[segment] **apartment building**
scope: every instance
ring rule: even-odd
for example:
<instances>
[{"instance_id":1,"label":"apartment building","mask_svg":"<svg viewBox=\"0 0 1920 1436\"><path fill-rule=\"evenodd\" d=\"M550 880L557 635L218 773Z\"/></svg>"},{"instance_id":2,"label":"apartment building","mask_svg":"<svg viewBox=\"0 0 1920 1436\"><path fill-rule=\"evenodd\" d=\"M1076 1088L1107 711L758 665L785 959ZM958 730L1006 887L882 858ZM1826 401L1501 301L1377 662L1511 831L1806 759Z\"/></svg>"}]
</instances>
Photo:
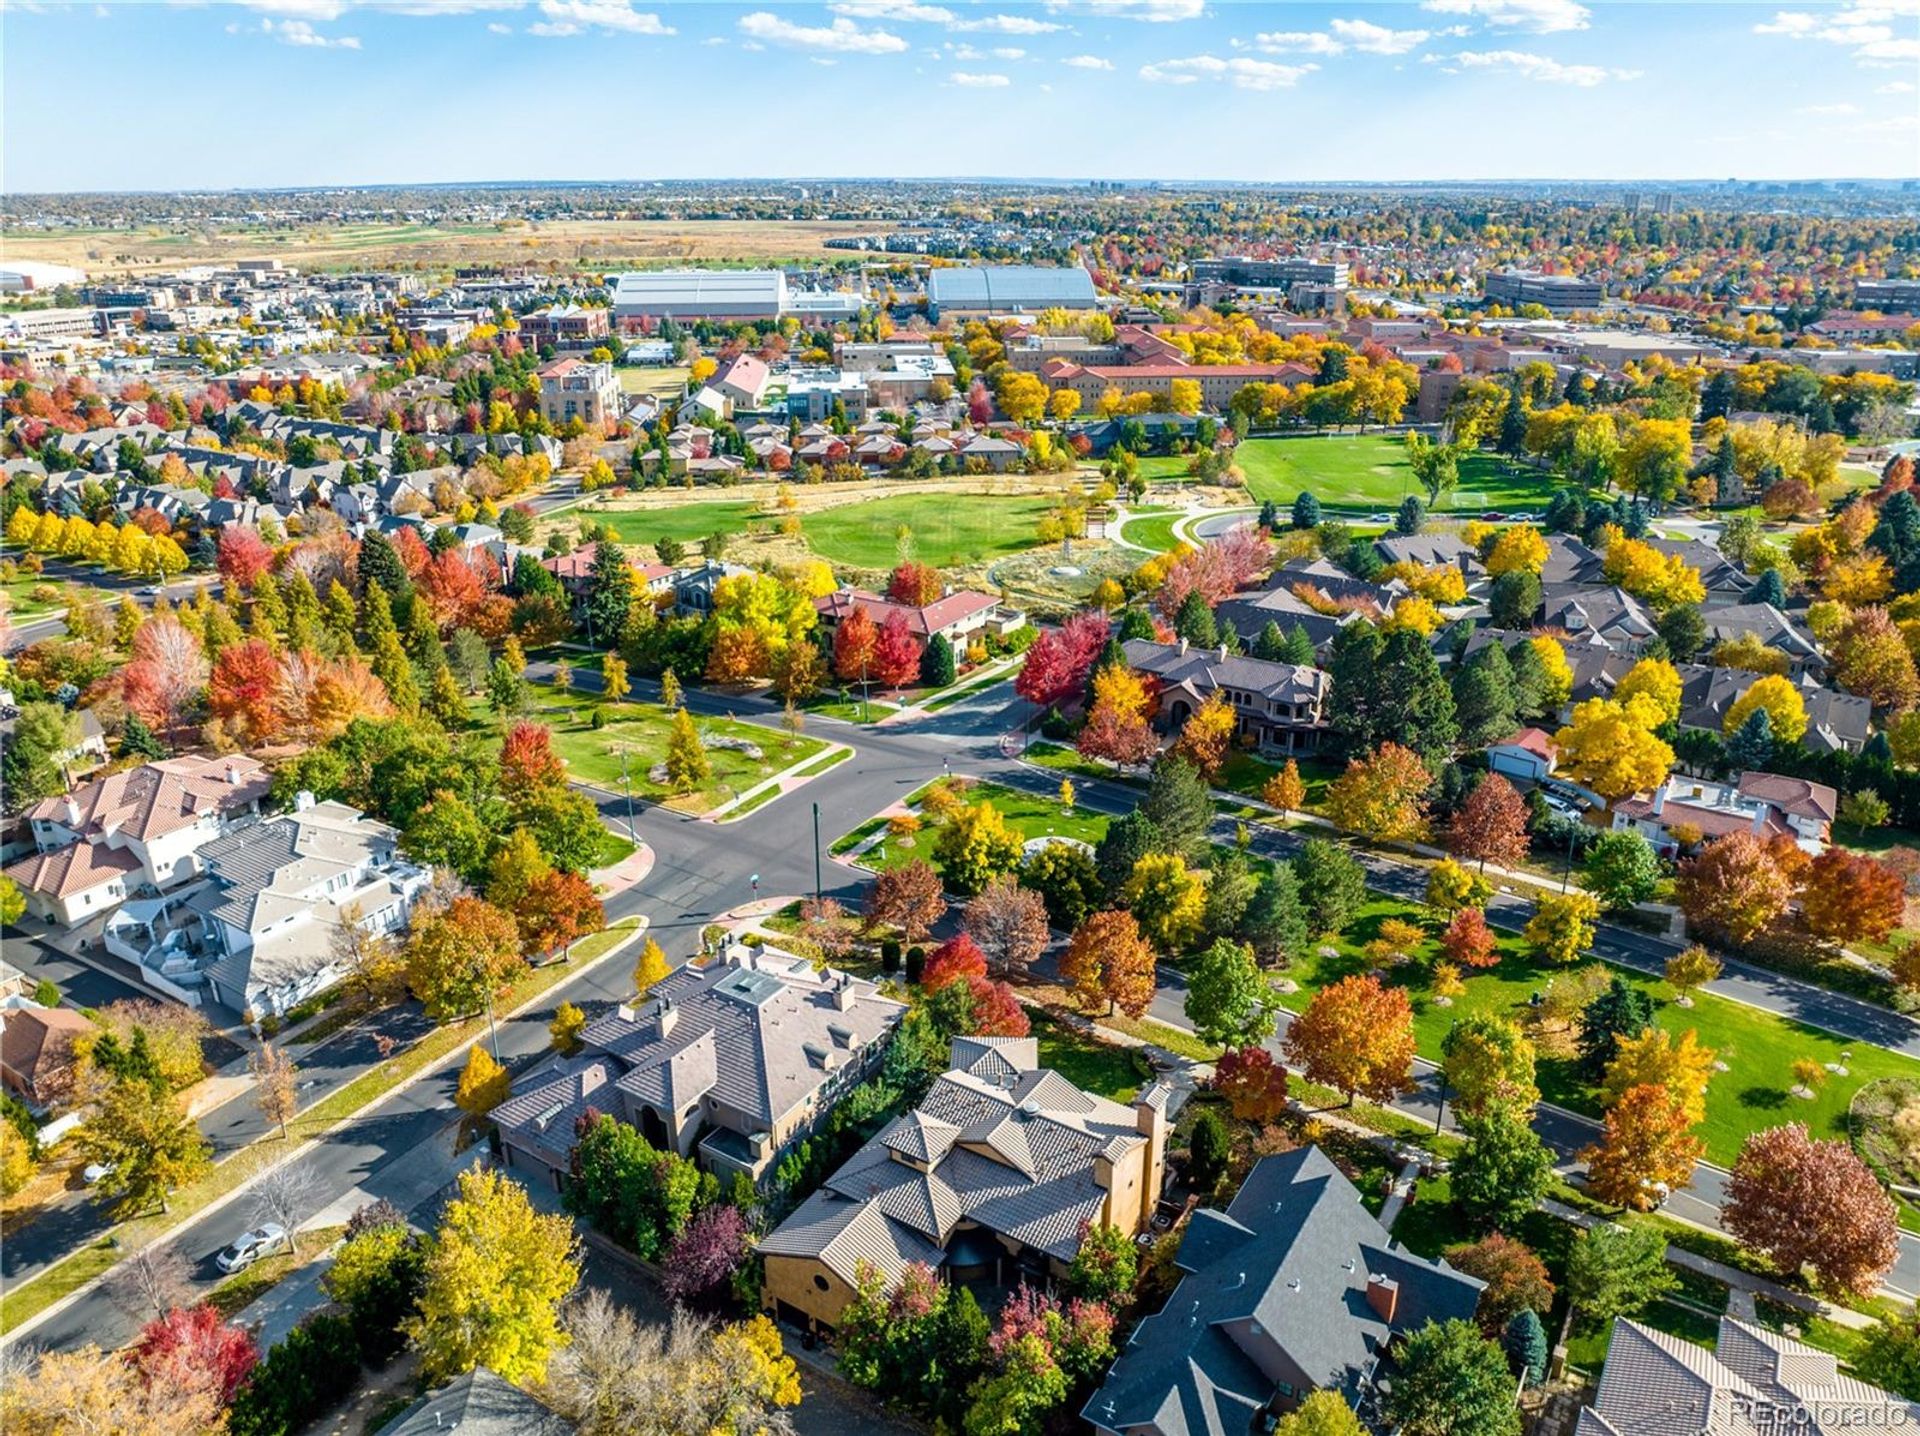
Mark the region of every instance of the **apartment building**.
<instances>
[{"instance_id":1,"label":"apartment building","mask_svg":"<svg viewBox=\"0 0 1920 1436\"><path fill-rule=\"evenodd\" d=\"M562 426L577 418L588 426L608 426L618 421L622 411L622 392L611 363L597 363L569 357L555 361L538 370L542 415L553 425Z\"/></svg>"}]
</instances>

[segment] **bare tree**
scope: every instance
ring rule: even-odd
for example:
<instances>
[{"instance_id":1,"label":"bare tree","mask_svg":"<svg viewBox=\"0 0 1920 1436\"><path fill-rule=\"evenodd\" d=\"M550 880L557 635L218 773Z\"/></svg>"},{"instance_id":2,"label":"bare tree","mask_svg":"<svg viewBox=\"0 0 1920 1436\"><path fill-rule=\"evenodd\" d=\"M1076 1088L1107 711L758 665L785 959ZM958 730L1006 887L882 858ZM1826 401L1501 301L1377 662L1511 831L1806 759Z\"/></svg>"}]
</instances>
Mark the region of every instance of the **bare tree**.
<instances>
[{"instance_id":1,"label":"bare tree","mask_svg":"<svg viewBox=\"0 0 1920 1436\"><path fill-rule=\"evenodd\" d=\"M115 1302L142 1321L165 1316L168 1311L185 1304L191 1293L191 1274L188 1260L173 1243L156 1243L141 1250L123 1262L108 1283L109 1294Z\"/></svg>"},{"instance_id":2,"label":"bare tree","mask_svg":"<svg viewBox=\"0 0 1920 1436\"><path fill-rule=\"evenodd\" d=\"M291 1059L267 1042L263 1042L260 1050L250 1059L249 1066L256 1083L256 1100L261 1111L268 1121L279 1126L283 1140L289 1139L289 1123L296 1110L297 1096L294 1065Z\"/></svg>"},{"instance_id":3,"label":"bare tree","mask_svg":"<svg viewBox=\"0 0 1920 1436\"><path fill-rule=\"evenodd\" d=\"M966 906L962 926L988 960L990 970L1003 977L1026 968L1045 948L1051 934L1044 903L1039 894L1018 884L1010 875L996 875Z\"/></svg>"},{"instance_id":4,"label":"bare tree","mask_svg":"<svg viewBox=\"0 0 1920 1436\"><path fill-rule=\"evenodd\" d=\"M252 1193L253 1212L258 1222L279 1224L285 1232L288 1251L296 1256L298 1252L296 1228L310 1213L319 1185L310 1167L298 1161L284 1161L263 1174L254 1185Z\"/></svg>"}]
</instances>

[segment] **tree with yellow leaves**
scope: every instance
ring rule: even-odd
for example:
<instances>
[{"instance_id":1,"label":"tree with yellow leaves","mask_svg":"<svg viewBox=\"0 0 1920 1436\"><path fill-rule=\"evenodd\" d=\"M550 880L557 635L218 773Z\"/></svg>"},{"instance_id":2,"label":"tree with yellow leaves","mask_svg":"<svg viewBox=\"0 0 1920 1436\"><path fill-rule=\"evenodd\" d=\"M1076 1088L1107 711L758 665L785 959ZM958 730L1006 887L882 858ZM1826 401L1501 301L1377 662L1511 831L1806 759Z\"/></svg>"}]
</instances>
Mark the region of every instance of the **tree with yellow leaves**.
<instances>
[{"instance_id":1,"label":"tree with yellow leaves","mask_svg":"<svg viewBox=\"0 0 1920 1436\"><path fill-rule=\"evenodd\" d=\"M1623 703L1637 695L1643 695L1654 703L1661 712L1663 722L1672 722L1678 718L1681 706L1682 682L1673 664L1659 658L1643 658L1634 665L1616 686L1614 697Z\"/></svg>"},{"instance_id":2,"label":"tree with yellow leaves","mask_svg":"<svg viewBox=\"0 0 1920 1436\"><path fill-rule=\"evenodd\" d=\"M1413 751L1389 740L1364 759L1352 759L1346 771L1328 786L1324 805L1326 816L1337 825L1373 841L1417 841L1427 833L1427 802L1432 780L1429 770Z\"/></svg>"},{"instance_id":3,"label":"tree with yellow leaves","mask_svg":"<svg viewBox=\"0 0 1920 1436\"><path fill-rule=\"evenodd\" d=\"M1425 894L1426 905L1448 919L1465 907L1483 908L1492 895L1492 886L1484 877L1470 872L1462 865L1450 858L1440 860L1430 869Z\"/></svg>"},{"instance_id":4,"label":"tree with yellow leaves","mask_svg":"<svg viewBox=\"0 0 1920 1436\"><path fill-rule=\"evenodd\" d=\"M1591 948L1600 911L1597 900L1585 892L1571 891L1563 894L1546 893L1537 900L1534 914L1523 931L1523 936L1535 953L1560 966L1568 965Z\"/></svg>"},{"instance_id":5,"label":"tree with yellow leaves","mask_svg":"<svg viewBox=\"0 0 1920 1436\"><path fill-rule=\"evenodd\" d=\"M1416 633L1423 637L1430 635L1441 625L1442 617L1432 601L1416 593L1397 600L1390 613L1379 623L1381 631L1389 633L1403 630Z\"/></svg>"},{"instance_id":6,"label":"tree with yellow leaves","mask_svg":"<svg viewBox=\"0 0 1920 1436\"><path fill-rule=\"evenodd\" d=\"M482 1116L507 1099L511 1091L510 1074L482 1045L476 1044L470 1048L468 1059L458 1080L456 1091L456 1105L471 1116Z\"/></svg>"},{"instance_id":7,"label":"tree with yellow leaves","mask_svg":"<svg viewBox=\"0 0 1920 1436\"><path fill-rule=\"evenodd\" d=\"M1808 728L1808 716L1800 690L1786 677L1770 675L1757 679L1728 710L1723 723L1723 734L1730 736L1738 732L1755 711L1763 709L1768 713L1772 735L1777 743L1796 744Z\"/></svg>"},{"instance_id":8,"label":"tree with yellow leaves","mask_svg":"<svg viewBox=\"0 0 1920 1436\"><path fill-rule=\"evenodd\" d=\"M633 980L637 994L643 997L659 982L669 976L670 968L665 953L657 941L650 936L645 939L642 951L633 972Z\"/></svg>"},{"instance_id":9,"label":"tree with yellow leaves","mask_svg":"<svg viewBox=\"0 0 1920 1436\"><path fill-rule=\"evenodd\" d=\"M1621 537L1608 546L1603 563L1603 573L1606 579L1661 610L1688 603L1697 604L1704 601L1705 593L1699 574L1678 555L1667 555L1644 541Z\"/></svg>"},{"instance_id":10,"label":"tree with yellow leaves","mask_svg":"<svg viewBox=\"0 0 1920 1436\"><path fill-rule=\"evenodd\" d=\"M1185 951L1200 934L1206 911L1206 887L1202 877L1189 871L1183 858L1175 854L1149 853L1137 860L1119 895L1122 903L1135 917L1144 935L1161 952Z\"/></svg>"},{"instance_id":11,"label":"tree with yellow leaves","mask_svg":"<svg viewBox=\"0 0 1920 1436\"><path fill-rule=\"evenodd\" d=\"M1235 711L1221 691L1215 690L1187 720L1171 751L1191 764L1209 782L1217 775L1226 758L1237 722Z\"/></svg>"},{"instance_id":12,"label":"tree with yellow leaves","mask_svg":"<svg viewBox=\"0 0 1920 1436\"><path fill-rule=\"evenodd\" d=\"M1716 1051L1699 1044L1696 1031L1691 1028L1677 1037L1658 1028L1649 1027L1636 1036L1617 1036L1614 1059L1607 1066L1601 1089L1609 1106L1631 1087L1646 1083L1665 1087L1691 1124L1704 1120L1707 1086L1713 1074Z\"/></svg>"},{"instance_id":13,"label":"tree with yellow leaves","mask_svg":"<svg viewBox=\"0 0 1920 1436\"><path fill-rule=\"evenodd\" d=\"M1674 751L1653 732L1664 720L1660 709L1652 699L1642 693L1626 700L1594 698L1574 706L1571 723L1554 735L1562 766L1577 781L1609 800L1656 787L1669 774L1675 759Z\"/></svg>"},{"instance_id":14,"label":"tree with yellow leaves","mask_svg":"<svg viewBox=\"0 0 1920 1436\"><path fill-rule=\"evenodd\" d=\"M1552 714L1567 702L1572 690L1573 674L1564 649L1558 640L1550 636L1542 635L1527 640L1540 662L1542 678L1540 712Z\"/></svg>"},{"instance_id":15,"label":"tree with yellow leaves","mask_svg":"<svg viewBox=\"0 0 1920 1436\"><path fill-rule=\"evenodd\" d=\"M537 1212L520 1184L495 1171L479 1168L460 1173L458 1196L448 1204L430 1247L416 1316L407 1323L408 1334L419 1347L423 1374L431 1385L483 1365L516 1385L541 1378L554 1351L566 1343L559 1321L559 1305L578 1283L579 1271L571 1219Z\"/></svg>"},{"instance_id":16,"label":"tree with yellow leaves","mask_svg":"<svg viewBox=\"0 0 1920 1436\"><path fill-rule=\"evenodd\" d=\"M1548 546L1540 532L1532 526L1515 526L1505 530L1494 540L1485 560L1486 569L1492 578L1511 572L1540 573L1548 556Z\"/></svg>"},{"instance_id":17,"label":"tree with yellow leaves","mask_svg":"<svg viewBox=\"0 0 1920 1436\"><path fill-rule=\"evenodd\" d=\"M1261 790L1262 800L1281 811L1283 815L1300 809L1305 803L1305 785L1296 760L1289 758L1285 766L1266 781Z\"/></svg>"}]
</instances>

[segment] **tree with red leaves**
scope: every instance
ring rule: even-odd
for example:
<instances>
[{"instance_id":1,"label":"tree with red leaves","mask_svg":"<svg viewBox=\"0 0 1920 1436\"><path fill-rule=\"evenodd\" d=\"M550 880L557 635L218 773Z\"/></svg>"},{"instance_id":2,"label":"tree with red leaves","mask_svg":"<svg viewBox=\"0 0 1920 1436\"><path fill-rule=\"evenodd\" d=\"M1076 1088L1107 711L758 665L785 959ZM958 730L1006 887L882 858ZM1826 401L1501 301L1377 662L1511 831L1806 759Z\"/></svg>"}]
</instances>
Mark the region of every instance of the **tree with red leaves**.
<instances>
[{"instance_id":1,"label":"tree with red leaves","mask_svg":"<svg viewBox=\"0 0 1920 1436\"><path fill-rule=\"evenodd\" d=\"M257 638L223 648L213 666L208 688L208 712L222 723L242 748L253 749L273 744L282 736L285 716L280 703L281 663L271 645Z\"/></svg>"},{"instance_id":2,"label":"tree with red leaves","mask_svg":"<svg viewBox=\"0 0 1920 1436\"><path fill-rule=\"evenodd\" d=\"M599 930L604 922L604 909L590 882L579 874L555 869L533 879L513 911L520 930L524 952L532 958L557 951L583 936Z\"/></svg>"},{"instance_id":3,"label":"tree with red leaves","mask_svg":"<svg viewBox=\"0 0 1920 1436\"><path fill-rule=\"evenodd\" d=\"M865 682L875 678L875 659L879 634L876 625L863 609L857 608L837 626L833 642L835 675L844 683Z\"/></svg>"},{"instance_id":4,"label":"tree with red leaves","mask_svg":"<svg viewBox=\"0 0 1920 1436\"><path fill-rule=\"evenodd\" d=\"M1085 688L1087 677L1107 642L1111 626L1105 615L1095 612L1077 613L1058 629L1043 631L1028 650L1014 687L1020 696L1042 707L1049 707L1080 694Z\"/></svg>"},{"instance_id":5,"label":"tree with red leaves","mask_svg":"<svg viewBox=\"0 0 1920 1436\"><path fill-rule=\"evenodd\" d=\"M1881 942L1902 923L1905 907L1905 883L1900 874L1883 862L1832 845L1813 859L1801 887L1801 908L1808 930L1816 936L1835 943Z\"/></svg>"},{"instance_id":6,"label":"tree with red leaves","mask_svg":"<svg viewBox=\"0 0 1920 1436\"><path fill-rule=\"evenodd\" d=\"M864 913L869 928L884 925L896 927L907 942L922 941L946 911L947 904L940 878L924 860L915 858L904 865L881 872L867 892Z\"/></svg>"},{"instance_id":7,"label":"tree with red leaves","mask_svg":"<svg viewBox=\"0 0 1920 1436\"><path fill-rule=\"evenodd\" d=\"M1733 1166L1722 1216L1725 1228L1745 1246L1768 1257L1778 1272L1792 1276L1810 1264L1823 1284L1862 1296L1872 1295L1898 1255L1899 1232L1894 1206L1871 1171L1843 1140L1811 1140L1805 1124L1793 1123L1749 1135Z\"/></svg>"},{"instance_id":8,"label":"tree with red leaves","mask_svg":"<svg viewBox=\"0 0 1920 1436\"><path fill-rule=\"evenodd\" d=\"M728 1202L715 1202L691 1218L673 1241L662 1264L661 1285L670 1299L683 1305L721 1289L741 1267L751 1248L751 1232L740 1208Z\"/></svg>"},{"instance_id":9,"label":"tree with red leaves","mask_svg":"<svg viewBox=\"0 0 1920 1436\"><path fill-rule=\"evenodd\" d=\"M229 1404L260 1358L253 1336L239 1326L226 1323L212 1306L204 1303L190 1308L176 1308L145 1326L132 1348L132 1361L148 1384L183 1390L211 1390L223 1406Z\"/></svg>"},{"instance_id":10,"label":"tree with red leaves","mask_svg":"<svg viewBox=\"0 0 1920 1436\"><path fill-rule=\"evenodd\" d=\"M1410 1089L1415 1042L1410 1001L1404 988L1385 988L1376 976L1353 974L1320 990L1290 1027L1284 1041L1287 1060L1302 1071L1308 1080L1336 1089L1351 1101L1357 1093L1382 1102Z\"/></svg>"},{"instance_id":11,"label":"tree with red leaves","mask_svg":"<svg viewBox=\"0 0 1920 1436\"><path fill-rule=\"evenodd\" d=\"M1479 861L1483 871L1488 862L1501 866L1512 866L1522 861L1529 851L1526 804L1505 777L1490 773L1475 786L1447 826L1447 847L1454 856Z\"/></svg>"},{"instance_id":12,"label":"tree with red leaves","mask_svg":"<svg viewBox=\"0 0 1920 1436\"><path fill-rule=\"evenodd\" d=\"M936 992L955 981L976 977L985 978L987 974L987 962L985 956L970 936L962 933L942 944L929 954L922 972L921 985L926 993Z\"/></svg>"},{"instance_id":13,"label":"tree with red leaves","mask_svg":"<svg viewBox=\"0 0 1920 1436\"><path fill-rule=\"evenodd\" d=\"M1076 929L1060 964L1060 975L1088 1011L1098 1011L1103 1003L1109 1012L1116 1009L1138 1019L1150 1002L1156 986L1156 958L1132 913L1122 908L1093 913Z\"/></svg>"},{"instance_id":14,"label":"tree with red leaves","mask_svg":"<svg viewBox=\"0 0 1920 1436\"><path fill-rule=\"evenodd\" d=\"M970 422L976 426L983 426L991 422L993 415L993 400L983 379L976 378L970 387L968 402Z\"/></svg>"},{"instance_id":15,"label":"tree with red leaves","mask_svg":"<svg viewBox=\"0 0 1920 1436\"><path fill-rule=\"evenodd\" d=\"M1793 881L1769 846L1749 831L1725 834L1679 866L1675 892L1688 921L1704 932L1742 945L1753 939L1787 911L1793 895Z\"/></svg>"},{"instance_id":16,"label":"tree with red leaves","mask_svg":"<svg viewBox=\"0 0 1920 1436\"><path fill-rule=\"evenodd\" d=\"M971 1001L972 1035L987 1037L1024 1037L1030 1034L1030 1021L1011 988L1006 982L995 982L983 977L970 976L966 979Z\"/></svg>"},{"instance_id":17,"label":"tree with red leaves","mask_svg":"<svg viewBox=\"0 0 1920 1436\"><path fill-rule=\"evenodd\" d=\"M418 577L419 590L442 629L453 626L466 612L479 604L486 596L485 587L478 572L456 549L447 549L430 560Z\"/></svg>"},{"instance_id":18,"label":"tree with red leaves","mask_svg":"<svg viewBox=\"0 0 1920 1436\"><path fill-rule=\"evenodd\" d=\"M553 750L550 729L542 724L522 721L515 724L509 731L503 743L499 760L499 790L502 797L517 808L563 786L566 781L566 767L563 759Z\"/></svg>"},{"instance_id":19,"label":"tree with red leaves","mask_svg":"<svg viewBox=\"0 0 1920 1436\"><path fill-rule=\"evenodd\" d=\"M895 568L890 577L887 595L894 602L915 607L926 607L941 597L944 585L941 573L930 565L910 560L902 563Z\"/></svg>"},{"instance_id":20,"label":"tree with red leaves","mask_svg":"<svg viewBox=\"0 0 1920 1436\"><path fill-rule=\"evenodd\" d=\"M1468 907L1458 911L1441 936L1441 943L1448 960L1461 967L1482 968L1497 965L1499 960L1495 937L1481 909Z\"/></svg>"},{"instance_id":21,"label":"tree with red leaves","mask_svg":"<svg viewBox=\"0 0 1920 1436\"><path fill-rule=\"evenodd\" d=\"M148 617L136 634L132 648L133 659L122 672L122 692L127 705L157 732L170 733L178 730L206 683L209 671L200 640L173 617Z\"/></svg>"},{"instance_id":22,"label":"tree with red leaves","mask_svg":"<svg viewBox=\"0 0 1920 1436\"><path fill-rule=\"evenodd\" d=\"M391 543L409 577L417 580L432 560L432 555L416 531L411 526L398 530L391 539Z\"/></svg>"},{"instance_id":23,"label":"tree with red leaves","mask_svg":"<svg viewBox=\"0 0 1920 1436\"><path fill-rule=\"evenodd\" d=\"M1253 524L1243 524L1205 543L1201 548L1184 553L1170 565L1154 601L1162 614L1171 620L1190 593L1198 592L1210 609L1265 577L1272 566L1272 547L1264 533Z\"/></svg>"},{"instance_id":24,"label":"tree with red leaves","mask_svg":"<svg viewBox=\"0 0 1920 1436\"><path fill-rule=\"evenodd\" d=\"M922 645L914 638L903 611L896 609L890 613L880 629L874 647L873 674L884 687L898 689L915 680L919 676Z\"/></svg>"},{"instance_id":25,"label":"tree with red leaves","mask_svg":"<svg viewBox=\"0 0 1920 1436\"><path fill-rule=\"evenodd\" d=\"M217 569L226 582L249 592L262 573L266 571L272 562L273 550L253 528L229 524L221 530L216 552Z\"/></svg>"},{"instance_id":26,"label":"tree with red leaves","mask_svg":"<svg viewBox=\"0 0 1920 1436\"><path fill-rule=\"evenodd\" d=\"M1214 1089L1226 1096L1235 1119L1265 1124L1275 1121L1285 1112L1287 1104L1287 1072L1264 1047L1250 1046L1226 1051L1215 1064Z\"/></svg>"}]
</instances>

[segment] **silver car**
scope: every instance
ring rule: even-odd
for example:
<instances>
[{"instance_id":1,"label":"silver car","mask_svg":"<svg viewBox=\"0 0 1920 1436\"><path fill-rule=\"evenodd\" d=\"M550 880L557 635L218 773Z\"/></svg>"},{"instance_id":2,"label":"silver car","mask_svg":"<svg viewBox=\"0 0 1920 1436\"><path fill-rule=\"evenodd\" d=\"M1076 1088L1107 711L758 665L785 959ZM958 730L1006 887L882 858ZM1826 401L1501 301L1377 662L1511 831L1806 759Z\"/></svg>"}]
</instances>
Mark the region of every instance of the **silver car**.
<instances>
[{"instance_id":1,"label":"silver car","mask_svg":"<svg viewBox=\"0 0 1920 1436\"><path fill-rule=\"evenodd\" d=\"M268 1253L277 1245L287 1242L287 1233L283 1227L274 1223L267 1223L244 1234L215 1257L215 1262L222 1272L231 1274L243 1270Z\"/></svg>"}]
</instances>

